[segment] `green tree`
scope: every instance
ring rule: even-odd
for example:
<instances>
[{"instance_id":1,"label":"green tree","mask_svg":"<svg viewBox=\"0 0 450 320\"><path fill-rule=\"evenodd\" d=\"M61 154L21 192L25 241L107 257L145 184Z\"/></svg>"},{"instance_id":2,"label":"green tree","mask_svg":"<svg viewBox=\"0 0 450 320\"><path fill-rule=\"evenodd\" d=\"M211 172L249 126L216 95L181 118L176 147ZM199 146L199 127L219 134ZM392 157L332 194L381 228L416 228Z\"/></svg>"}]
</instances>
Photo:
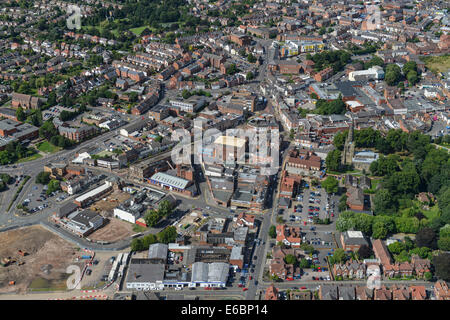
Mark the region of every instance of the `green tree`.
<instances>
[{"instance_id":1,"label":"green tree","mask_svg":"<svg viewBox=\"0 0 450 320\"><path fill-rule=\"evenodd\" d=\"M358 256L363 259L367 259L371 257L373 254L373 253L372 249L368 246L364 244L358 249Z\"/></svg>"},{"instance_id":2,"label":"green tree","mask_svg":"<svg viewBox=\"0 0 450 320\"><path fill-rule=\"evenodd\" d=\"M330 263L332 264L336 264L343 263L345 262L347 258L346 254L344 250L340 248L336 249L330 259Z\"/></svg>"},{"instance_id":3,"label":"green tree","mask_svg":"<svg viewBox=\"0 0 450 320\"><path fill-rule=\"evenodd\" d=\"M50 181L50 174L51 173L42 171L36 176L35 183L44 184L42 185L47 185Z\"/></svg>"},{"instance_id":4,"label":"green tree","mask_svg":"<svg viewBox=\"0 0 450 320\"><path fill-rule=\"evenodd\" d=\"M326 158L325 162L327 169L327 170L334 171L340 171L341 167L341 153L340 151L336 149L328 153Z\"/></svg>"},{"instance_id":5,"label":"green tree","mask_svg":"<svg viewBox=\"0 0 450 320\"><path fill-rule=\"evenodd\" d=\"M295 265L297 263L297 259L294 255L290 254L287 254L284 259L287 264L291 264Z\"/></svg>"},{"instance_id":6,"label":"green tree","mask_svg":"<svg viewBox=\"0 0 450 320\"><path fill-rule=\"evenodd\" d=\"M417 232L415 240L417 247L426 247L432 249L436 249L437 247L437 238L436 234L434 230L430 228L423 228Z\"/></svg>"},{"instance_id":7,"label":"green tree","mask_svg":"<svg viewBox=\"0 0 450 320\"><path fill-rule=\"evenodd\" d=\"M61 183L57 180L53 179L47 184L48 188L46 192L47 195L51 194L53 192L57 191L61 189L60 184Z\"/></svg>"},{"instance_id":8,"label":"green tree","mask_svg":"<svg viewBox=\"0 0 450 320\"><path fill-rule=\"evenodd\" d=\"M21 106L19 106L16 112L16 117L18 121L23 122L26 118L26 114Z\"/></svg>"},{"instance_id":9,"label":"green tree","mask_svg":"<svg viewBox=\"0 0 450 320\"><path fill-rule=\"evenodd\" d=\"M174 226L170 226L159 232L157 236L159 241L166 244L175 242L175 241L177 237L177 232L175 227Z\"/></svg>"},{"instance_id":10,"label":"green tree","mask_svg":"<svg viewBox=\"0 0 450 320\"><path fill-rule=\"evenodd\" d=\"M248 62L253 63L255 63L257 60L255 56L251 53L249 53L247 57Z\"/></svg>"},{"instance_id":11,"label":"green tree","mask_svg":"<svg viewBox=\"0 0 450 320\"><path fill-rule=\"evenodd\" d=\"M276 227L273 225L271 225L268 232L269 236L273 239L276 238Z\"/></svg>"},{"instance_id":12,"label":"green tree","mask_svg":"<svg viewBox=\"0 0 450 320\"><path fill-rule=\"evenodd\" d=\"M450 253L446 252L442 253L438 255L433 257L432 263L435 269L435 273L436 277L445 281L450 281Z\"/></svg>"},{"instance_id":13,"label":"green tree","mask_svg":"<svg viewBox=\"0 0 450 320\"><path fill-rule=\"evenodd\" d=\"M306 269L310 267L310 261L304 258L302 258L299 263L299 267L303 269Z\"/></svg>"},{"instance_id":14,"label":"green tree","mask_svg":"<svg viewBox=\"0 0 450 320\"><path fill-rule=\"evenodd\" d=\"M331 194L332 193L337 193L338 191L338 180L332 176L328 176L323 182L322 180L321 186L325 189L327 193Z\"/></svg>"}]
</instances>

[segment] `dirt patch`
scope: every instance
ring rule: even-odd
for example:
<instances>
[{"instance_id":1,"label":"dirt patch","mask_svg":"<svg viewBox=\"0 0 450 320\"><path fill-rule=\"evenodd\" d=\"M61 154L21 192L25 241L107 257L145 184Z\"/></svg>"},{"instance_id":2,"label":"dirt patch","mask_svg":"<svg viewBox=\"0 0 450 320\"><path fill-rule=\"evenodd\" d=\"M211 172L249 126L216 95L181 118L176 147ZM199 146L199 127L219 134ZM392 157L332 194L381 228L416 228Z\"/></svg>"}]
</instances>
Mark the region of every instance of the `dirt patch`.
<instances>
[{"instance_id":1,"label":"dirt patch","mask_svg":"<svg viewBox=\"0 0 450 320\"><path fill-rule=\"evenodd\" d=\"M115 242L126 238L136 233L132 231L133 225L127 222L120 220L116 218L108 218L105 225L88 236L89 239L93 241L100 241Z\"/></svg>"},{"instance_id":2,"label":"dirt patch","mask_svg":"<svg viewBox=\"0 0 450 320\"><path fill-rule=\"evenodd\" d=\"M113 215L113 209L115 208L121 203L125 201L131 197L129 193L118 190L116 191L115 191L103 200L103 198L92 205L91 204L90 208L92 211L96 211L100 213L105 217L112 217Z\"/></svg>"},{"instance_id":3,"label":"dirt patch","mask_svg":"<svg viewBox=\"0 0 450 320\"><path fill-rule=\"evenodd\" d=\"M16 260L16 262L5 267L0 266L0 293L26 290L34 280L34 287L38 283L45 283L50 285L47 287L38 289L51 289L56 282L60 283L67 278L66 270L67 266L74 263L74 259L78 253L78 249L68 242L39 226L33 226L0 233L0 258L6 258L11 257L11 260ZM27 252L27 255L23 256L18 253L18 249ZM15 285L9 285L9 281L15 281ZM58 284L58 288L64 289L61 284ZM35 279L44 279L39 281Z\"/></svg>"}]
</instances>

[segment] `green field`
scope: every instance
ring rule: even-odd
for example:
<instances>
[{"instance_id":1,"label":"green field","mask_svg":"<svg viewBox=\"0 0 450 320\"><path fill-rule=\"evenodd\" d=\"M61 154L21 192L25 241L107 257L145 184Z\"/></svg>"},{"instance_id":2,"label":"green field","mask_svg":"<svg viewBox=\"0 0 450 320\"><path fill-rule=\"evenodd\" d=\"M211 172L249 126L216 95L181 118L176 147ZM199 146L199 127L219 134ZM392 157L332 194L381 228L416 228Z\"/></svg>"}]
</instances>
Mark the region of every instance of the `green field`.
<instances>
[{"instance_id":1,"label":"green field","mask_svg":"<svg viewBox=\"0 0 450 320\"><path fill-rule=\"evenodd\" d=\"M61 148L56 146L47 141L43 141L45 142L39 143L37 147L40 151L48 153L53 153L61 150Z\"/></svg>"},{"instance_id":2,"label":"green field","mask_svg":"<svg viewBox=\"0 0 450 320\"><path fill-rule=\"evenodd\" d=\"M132 28L128 30L132 32L137 36L140 36L143 31L147 28L150 30L152 30L152 28L148 26L140 26L142 27Z\"/></svg>"},{"instance_id":3,"label":"green field","mask_svg":"<svg viewBox=\"0 0 450 320\"><path fill-rule=\"evenodd\" d=\"M37 153L33 155L25 158L23 158L17 161L16 163L21 163L29 161L35 160L42 157L43 156L38 153Z\"/></svg>"},{"instance_id":4,"label":"green field","mask_svg":"<svg viewBox=\"0 0 450 320\"><path fill-rule=\"evenodd\" d=\"M442 72L442 73L447 71L450 70L450 54L444 54L446 55L438 56L433 56L421 57L421 60L424 61L426 67L434 73Z\"/></svg>"},{"instance_id":5,"label":"green field","mask_svg":"<svg viewBox=\"0 0 450 320\"><path fill-rule=\"evenodd\" d=\"M439 213L439 209L438 205L434 205L434 206L429 209L431 210L424 210L422 211L423 213L427 218L427 219L431 220L437 217Z\"/></svg>"}]
</instances>

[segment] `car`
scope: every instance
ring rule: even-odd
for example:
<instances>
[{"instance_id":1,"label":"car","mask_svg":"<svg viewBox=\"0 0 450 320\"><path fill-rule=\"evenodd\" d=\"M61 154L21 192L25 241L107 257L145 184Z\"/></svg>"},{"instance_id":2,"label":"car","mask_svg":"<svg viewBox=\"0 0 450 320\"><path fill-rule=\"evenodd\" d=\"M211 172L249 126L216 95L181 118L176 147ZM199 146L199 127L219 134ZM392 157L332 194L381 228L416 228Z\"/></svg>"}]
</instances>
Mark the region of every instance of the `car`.
<instances>
[{"instance_id":1,"label":"car","mask_svg":"<svg viewBox=\"0 0 450 320\"><path fill-rule=\"evenodd\" d=\"M92 270L91 269L87 269L86 272L87 275L90 276L92 272Z\"/></svg>"},{"instance_id":2,"label":"car","mask_svg":"<svg viewBox=\"0 0 450 320\"><path fill-rule=\"evenodd\" d=\"M254 255L253 260L257 260L257 256L255 256Z\"/></svg>"},{"instance_id":3,"label":"car","mask_svg":"<svg viewBox=\"0 0 450 320\"><path fill-rule=\"evenodd\" d=\"M239 285L238 283L238 287L241 287L239 288L244 287L244 285L240 283Z\"/></svg>"},{"instance_id":4,"label":"car","mask_svg":"<svg viewBox=\"0 0 450 320\"><path fill-rule=\"evenodd\" d=\"M247 288L243 288L243 292L247 291L249 289Z\"/></svg>"},{"instance_id":5,"label":"car","mask_svg":"<svg viewBox=\"0 0 450 320\"><path fill-rule=\"evenodd\" d=\"M304 286L303 285L300 289L302 290L306 290L307 288Z\"/></svg>"}]
</instances>

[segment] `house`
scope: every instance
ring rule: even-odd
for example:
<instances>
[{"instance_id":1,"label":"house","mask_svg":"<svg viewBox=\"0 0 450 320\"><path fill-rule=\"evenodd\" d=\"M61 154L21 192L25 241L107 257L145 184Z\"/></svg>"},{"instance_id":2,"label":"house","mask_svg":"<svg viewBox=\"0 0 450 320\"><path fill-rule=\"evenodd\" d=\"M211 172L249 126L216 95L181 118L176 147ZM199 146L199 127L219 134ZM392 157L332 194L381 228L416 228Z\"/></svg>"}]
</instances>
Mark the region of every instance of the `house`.
<instances>
[{"instance_id":1,"label":"house","mask_svg":"<svg viewBox=\"0 0 450 320\"><path fill-rule=\"evenodd\" d=\"M429 259L422 259L417 255L412 255L411 259L411 263L413 267L415 273L417 277L423 278L426 272L430 272L431 265Z\"/></svg>"},{"instance_id":2,"label":"house","mask_svg":"<svg viewBox=\"0 0 450 320\"><path fill-rule=\"evenodd\" d=\"M364 202L364 194L361 188L348 187L346 195L347 195L347 199L346 204L348 205L351 210L356 210L360 211L364 210L365 207Z\"/></svg>"},{"instance_id":3,"label":"house","mask_svg":"<svg viewBox=\"0 0 450 320\"><path fill-rule=\"evenodd\" d=\"M427 292L425 286L410 286L409 289L410 290L411 300L426 300L427 298Z\"/></svg>"},{"instance_id":4,"label":"house","mask_svg":"<svg viewBox=\"0 0 450 320\"><path fill-rule=\"evenodd\" d=\"M293 247L300 247L301 241L301 232L299 227L290 227L284 224L285 225L277 225L276 228L276 240L277 242L282 241L285 245Z\"/></svg>"},{"instance_id":5,"label":"house","mask_svg":"<svg viewBox=\"0 0 450 320\"><path fill-rule=\"evenodd\" d=\"M399 286L394 286L391 288L392 292L392 300L410 300L410 289L404 286L403 287Z\"/></svg>"},{"instance_id":6,"label":"house","mask_svg":"<svg viewBox=\"0 0 450 320\"><path fill-rule=\"evenodd\" d=\"M358 286L355 288L356 294L356 299L359 300L372 300L373 298L374 290L369 288L366 286Z\"/></svg>"},{"instance_id":7,"label":"house","mask_svg":"<svg viewBox=\"0 0 450 320\"><path fill-rule=\"evenodd\" d=\"M266 290L264 300L279 300L278 297L278 289L273 286L275 285L271 284Z\"/></svg>"},{"instance_id":8,"label":"house","mask_svg":"<svg viewBox=\"0 0 450 320\"><path fill-rule=\"evenodd\" d=\"M333 273L335 277L341 276L342 278L353 279L364 279L366 276L366 265L362 262L355 261L351 259L351 260L347 261L343 264L335 264L333 267Z\"/></svg>"},{"instance_id":9,"label":"house","mask_svg":"<svg viewBox=\"0 0 450 320\"><path fill-rule=\"evenodd\" d=\"M374 300L392 300L392 291L384 286L382 286L382 287L378 289L374 289Z\"/></svg>"},{"instance_id":10,"label":"house","mask_svg":"<svg viewBox=\"0 0 450 320\"><path fill-rule=\"evenodd\" d=\"M340 286L339 289L339 300L356 300L356 292L355 287L349 286L351 287L345 286Z\"/></svg>"},{"instance_id":11,"label":"house","mask_svg":"<svg viewBox=\"0 0 450 320\"><path fill-rule=\"evenodd\" d=\"M319 296L320 300L338 300L338 287L334 285L321 285L319 289Z\"/></svg>"},{"instance_id":12,"label":"house","mask_svg":"<svg viewBox=\"0 0 450 320\"><path fill-rule=\"evenodd\" d=\"M437 300L450 300L450 292L448 286L446 282L442 280L438 280L435 284L434 289L434 293Z\"/></svg>"}]
</instances>

